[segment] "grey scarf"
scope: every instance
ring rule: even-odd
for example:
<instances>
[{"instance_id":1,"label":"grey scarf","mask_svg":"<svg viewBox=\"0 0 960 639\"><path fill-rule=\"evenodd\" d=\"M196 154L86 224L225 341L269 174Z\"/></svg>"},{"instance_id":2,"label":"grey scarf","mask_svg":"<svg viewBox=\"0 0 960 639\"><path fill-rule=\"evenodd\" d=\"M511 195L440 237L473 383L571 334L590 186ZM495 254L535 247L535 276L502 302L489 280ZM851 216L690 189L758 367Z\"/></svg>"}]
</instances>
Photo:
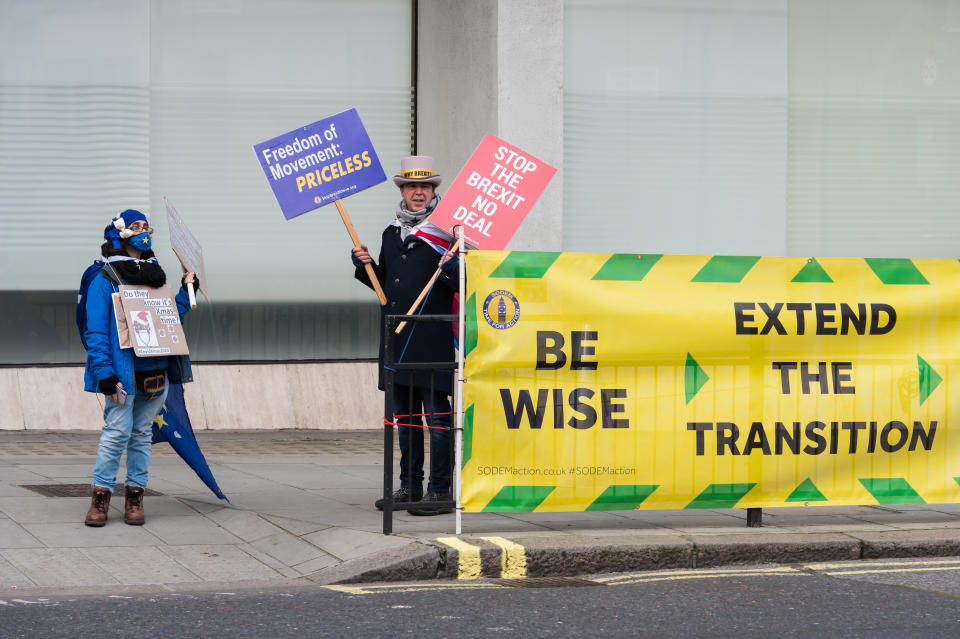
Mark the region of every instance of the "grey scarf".
<instances>
[{"instance_id":1,"label":"grey scarf","mask_svg":"<svg viewBox=\"0 0 960 639\"><path fill-rule=\"evenodd\" d=\"M419 211L412 212L407 209L405 201L401 200L396 209L396 218L399 223L402 241L406 240L407 236L421 223L427 219L440 201L439 195L434 195L427 207Z\"/></svg>"}]
</instances>

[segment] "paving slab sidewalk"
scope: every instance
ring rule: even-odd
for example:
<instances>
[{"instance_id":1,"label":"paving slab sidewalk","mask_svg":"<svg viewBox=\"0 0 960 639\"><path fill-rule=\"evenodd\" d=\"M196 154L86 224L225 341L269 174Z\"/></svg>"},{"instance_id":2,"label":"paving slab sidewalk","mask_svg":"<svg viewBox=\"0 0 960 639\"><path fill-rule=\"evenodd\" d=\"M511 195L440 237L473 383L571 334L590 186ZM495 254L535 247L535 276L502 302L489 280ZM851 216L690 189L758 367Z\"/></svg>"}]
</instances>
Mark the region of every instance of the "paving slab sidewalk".
<instances>
[{"instance_id":1,"label":"paving slab sidewalk","mask_svg":"<svg viewBox=\"0 0 960 639\"><path fill-rule=\"evenodd\" d=\"M762 528L747 528L745 510L647 511L569 513L468 514L463 517L464 535L454 537L454 516L416 517L398 510L394 517L394 535L381 535L382 515L371 506L382 490L382 433L375 431L199 431L198 439L214 474L231 503L219 502L165 443L155 447L149 488L162 494L145 498L147 524L139 528L122 524L122 496L114 498L107 527L90 529L81 523L90 499L83 497L47 497L26 486L87 484L94 460L98 434L80 431L0 431L0 596L57 589L198 588L248 584L340 583L443 578L538 577L765 562L804 562L916 556L960 556L960 504L892 506L765 508Z\"/></svg>"}]
</instances>

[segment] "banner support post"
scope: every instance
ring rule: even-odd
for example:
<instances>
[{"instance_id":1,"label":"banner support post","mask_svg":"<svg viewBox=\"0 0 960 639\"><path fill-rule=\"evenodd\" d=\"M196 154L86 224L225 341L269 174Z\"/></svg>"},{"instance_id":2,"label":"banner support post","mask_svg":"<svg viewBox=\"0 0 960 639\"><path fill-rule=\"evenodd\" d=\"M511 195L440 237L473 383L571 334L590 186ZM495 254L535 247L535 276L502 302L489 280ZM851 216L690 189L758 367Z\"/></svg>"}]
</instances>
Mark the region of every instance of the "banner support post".
<instances>
[{"instance_id":1,"label":"banner support post","mask_svg":"<svg viewBox=\"0 0 960 639\"><path fill-rule=\"evenodd\" d=\"M334 201L340 214L342 220L353 242L355 248L359 248L361 243L352 224L348 214L343 204L342 200L338 198ZM386 306L386 298L371 263L366 263L364 266L367 274L382 306Z\"/></svg>"},{"instance_id":2,"label":"banner support post","mask_svg":"<svg viewBox=\"0 0 960 639\"><path fill-rule=\"evenodd\" d=\"M462 535L462 507L461 503L464 411L463 406L464 362L465 352L464 346L465 334L465 262L464 255L466 251L460 250L457 256L459 263L459 298L456 397L455 403L456 411L454 485L456 504L455 513L455 534ZM463 225L457 227L458 245L463 247Z\"/></svg>"},{"instance_id":3,"label":"banner support post","mask_svg":"<svg viewBox=\"0 0 960 639\"><path fill-rule=\"evenodd\" d=\"M383 431L384 458L383 463L383 493L382 530L384 535L389 535L393 533L393 508L394 504L393 489L393 465L394 425L397 421L394 411L394 371L386 366L393 365L393 341L391 337L392 317L386 316L382 327L384 339L384 367L381 371L384 383L384 408Z\"/></svg>"}]
</instances>

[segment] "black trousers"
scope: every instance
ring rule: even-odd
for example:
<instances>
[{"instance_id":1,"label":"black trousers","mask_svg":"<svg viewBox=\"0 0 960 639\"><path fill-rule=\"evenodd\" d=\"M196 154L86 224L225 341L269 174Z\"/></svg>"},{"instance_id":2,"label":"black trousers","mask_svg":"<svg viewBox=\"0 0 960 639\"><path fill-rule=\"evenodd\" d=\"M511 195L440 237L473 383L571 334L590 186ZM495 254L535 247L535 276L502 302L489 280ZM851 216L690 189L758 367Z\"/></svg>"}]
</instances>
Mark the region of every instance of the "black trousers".
<instances>
[{"instance_id":1,"label":"black trousers","mask_svg":"<svg viewBox=\"0 0 960 639\"><path fill-rule=\"evenodd\" d=\"M452 419L450 399L445 393L415 386L395 385L394 390L394 416L397 424L422 424L423 417L415 414L425 413L430 438L430 472L428 489L440 494L449 493L451 485L452 463L451 447ZM398 435L401 454L400 467L400 487L412 488L421 485L424 478L424 427L398 425Z\"/></svg>"}]
</instances>

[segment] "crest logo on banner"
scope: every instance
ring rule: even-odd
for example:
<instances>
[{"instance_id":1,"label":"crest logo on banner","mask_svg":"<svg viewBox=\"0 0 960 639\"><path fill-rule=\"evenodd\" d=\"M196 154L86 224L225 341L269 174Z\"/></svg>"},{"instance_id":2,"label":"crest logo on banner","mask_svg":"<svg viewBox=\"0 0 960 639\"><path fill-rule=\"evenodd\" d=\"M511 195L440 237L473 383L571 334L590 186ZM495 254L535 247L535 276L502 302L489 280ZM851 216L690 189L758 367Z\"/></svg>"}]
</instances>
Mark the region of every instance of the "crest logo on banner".
<instances>
[{"instance_id":1,"label":"crest logo on banner","mask_svg":"<svg viewBox=\"0 0 960 639\"><path fill-rule=\"evenodd\" d=\"M503 289L493 291L487 296L483 305L483 315L488 324L494 328L502 330L510 328L516 324L520 315L520 307L517 299L510 291Z\"/></svg>"}]
</instances>

